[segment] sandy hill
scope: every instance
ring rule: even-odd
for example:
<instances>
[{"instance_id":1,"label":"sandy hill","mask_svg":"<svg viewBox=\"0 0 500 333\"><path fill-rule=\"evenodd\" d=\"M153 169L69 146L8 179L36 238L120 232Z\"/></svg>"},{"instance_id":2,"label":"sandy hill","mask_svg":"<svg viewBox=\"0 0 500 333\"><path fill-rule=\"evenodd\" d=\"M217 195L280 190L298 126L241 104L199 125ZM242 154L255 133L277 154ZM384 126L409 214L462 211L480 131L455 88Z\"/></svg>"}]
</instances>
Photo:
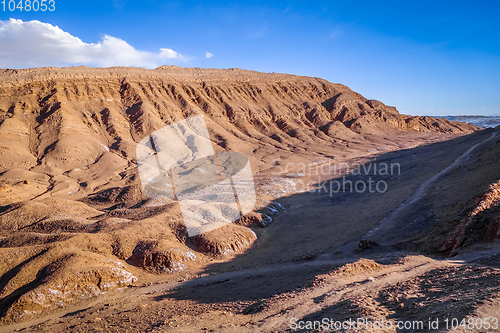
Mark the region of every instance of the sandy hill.
<instances>
[{"instance_id":1,"label":"sandy hill","mask_svg":"<svg viewBox=\"0 0 500 333\"><path fill-rule=\"evenodd\" d=\"M3 260L0 264L0 308L3 322L18 321L47 314L87 299L101 296L117 288L164 279L184 279L211 261L248 249L261 235L246 226L264 225L270 215L280 210L280 205L266 207L271 199L299 191L293 180L311 175L301 174L301 165L330 161L334 163L360 161L385 152L414 147L471 133L479 129L472 125L429 117L414 117L400 114L396 109L375 100L368 100L344 85L331 83L321 79L280 74L268 74L242 70L187 69L166 66L153 70L123 67L100 69L83 67L16 70L0 70L0 252ZM197 114L204 114L215 151L240 151L250 158L257 186L258 206L262 210L219 230L188 239L177 203L156 201L144 197L140 187L135 152L137 142L159 128ZM276 165L285 166L285 173L276 174Z\"/></svg>"},{"instance_id":2,"label":"sandy hill","mask_svg":"<svg viewBox=\"0 0 500 333\"><path fill-rule=\"evenodd\" d=\"M124 185L135 176L135 148L137 142L158 128L196 114L204 114L215 147L219 150L235 150L248 154L256 171L268 169L274 160L284 158L284 163L299 156L311 162L327 158L340 160L357 156L363 151L401 148L422 143L429 136L418 136L423 132L458 134L469 133L478 128L471 125L428 117L412 117L399 114L396 109L374 100L369 100L340 84L333 84L321 79L280 74L267 74L235 69L224 70L186 69L165 66L155 70L132 68L97 69L84 67L57 69L52 68L17 70L4 70L0 78L0 149L1 153L0 172L8 171L1 180L6 187L1 190L10 194L0 196L0 203L4 204L60 193L64 198L79 199L100 189ZM22 187L12 181L17 179L30 182ZM403 134L404 140L397 139Z\"/></svg>"}]
</instances>

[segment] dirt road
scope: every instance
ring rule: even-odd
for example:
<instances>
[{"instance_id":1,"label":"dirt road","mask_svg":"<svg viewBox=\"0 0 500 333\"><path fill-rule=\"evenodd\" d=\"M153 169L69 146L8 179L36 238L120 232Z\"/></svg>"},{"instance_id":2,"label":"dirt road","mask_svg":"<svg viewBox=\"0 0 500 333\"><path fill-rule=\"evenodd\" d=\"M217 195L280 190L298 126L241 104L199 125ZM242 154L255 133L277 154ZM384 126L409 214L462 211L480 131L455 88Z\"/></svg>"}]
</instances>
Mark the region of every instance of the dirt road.
<instances>
[{"instance_id":1,"label":"dirt road","mask_svg":"<svg viewBox=\"0 0 500 333\"><path fill-rule=\"evenodd\" d=\"M303 193L279 200L285 208L270 227L258 230L259 241L252 250L229 261L215 261L202 272L188 280L128 288L119 293L112 293L92 303L70 309L43 319L1 328L7 331L24 328L23 332L58 331L86 332L91 331L141 332L146 331L179 332L211 331L218 332L273 332L296 331L298 323L321 321L325 318L341 321L368 317L373 321L389 321L394 325L407 322L426 325L438 319L440 327L436 330L425 327L419 331L451 331L451 327L445 327L446 320L470 318L500 317L498 310L500 303L500 269L475 264L498 254L500 249L497 243L481 250L462 254L452 260L441 260L394 251L389 245L401 233L399 217L416 205L433 183L458 166L477 148L495 138L495 134L482 134L472 138L469 148L465 152L456 149L457 141L441 143L441 149L431 146L386 154L378 158L378 163L400 162L403 173L388 177L372 174L375 180L384 179L390 188L386 195L373 195L369 193ZM382 243L375 250L355 254L356 241L365 237ZM392 332L412 331L393 328L385 331ZM466 331L482 331L474 328ZM379 207L374 213L373 207Z\"/></svg>"}]
</instances>

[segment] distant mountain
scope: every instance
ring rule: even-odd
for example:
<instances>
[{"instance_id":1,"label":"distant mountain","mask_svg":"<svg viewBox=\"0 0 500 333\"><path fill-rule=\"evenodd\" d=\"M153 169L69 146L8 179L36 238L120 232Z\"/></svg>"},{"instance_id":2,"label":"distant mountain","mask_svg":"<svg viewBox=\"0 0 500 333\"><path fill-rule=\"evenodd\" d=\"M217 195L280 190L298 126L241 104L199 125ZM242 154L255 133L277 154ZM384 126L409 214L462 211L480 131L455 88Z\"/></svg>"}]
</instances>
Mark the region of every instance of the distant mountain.
<instances>
[{"instance_id":1,"label":"distant mountain","mask_svg":"<svg viewBox=\"0 0 500 333\"><path fill-rule=\"evenodd\" d=\"M493 128L500 125L500 116L480 116L472 115L470 116L462 115L460 116L452 116L434 117L437 118L444 118L450 121L456 121L463 122L475 125L479 127L488 128Z\"/></svg>"}]
</instances>

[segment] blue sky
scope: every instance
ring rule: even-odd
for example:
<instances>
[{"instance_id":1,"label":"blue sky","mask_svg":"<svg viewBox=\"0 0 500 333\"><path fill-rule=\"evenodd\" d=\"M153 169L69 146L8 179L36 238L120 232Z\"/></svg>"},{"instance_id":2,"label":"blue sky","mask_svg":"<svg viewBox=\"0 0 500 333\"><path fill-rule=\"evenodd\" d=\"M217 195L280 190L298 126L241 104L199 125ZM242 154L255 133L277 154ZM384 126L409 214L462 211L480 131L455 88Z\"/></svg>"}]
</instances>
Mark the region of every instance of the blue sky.
<instances>
[{"instance_id":1,"label":"blue sky","mask_svg":"<svg viewBox=\"0 0 500 333\"><path fill-rule=\"evenodd\" d=\"M112 1L71 1L55 0L55 11L35 12L0 10L0 67L20 68L48 66L70 66L83 64L92 66L132 65L152 68L164 64L186 67L221 68L240 68L268 72L277 72L320 77L332 82L344 84L368 98L380 100L386 104L396 106L401 113L416 115L500 114L500 1L387 1L249 2L185 2L116 0Z\"/></svg>"}]
</instances>

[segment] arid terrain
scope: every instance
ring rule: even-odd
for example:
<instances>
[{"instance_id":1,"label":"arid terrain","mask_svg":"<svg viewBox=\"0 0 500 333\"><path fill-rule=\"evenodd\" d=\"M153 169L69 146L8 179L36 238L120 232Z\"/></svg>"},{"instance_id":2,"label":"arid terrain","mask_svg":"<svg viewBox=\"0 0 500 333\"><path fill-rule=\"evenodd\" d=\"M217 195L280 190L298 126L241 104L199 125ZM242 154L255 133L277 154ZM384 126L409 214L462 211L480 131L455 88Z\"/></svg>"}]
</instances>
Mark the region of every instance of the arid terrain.
<instances>
[{"instance_id":1,"label":"arid terrain","mask_svg":"<svg viewBox=\"0 0 500 333\"><path fill-rule=\"evenodd\" d=\"M429 117L406 116L377 100L370 100L342 85L315 78L232 69L222 70L164 66L154 70L118 67L104 69L83 67L0 70L0 331L45 332L289 332L295 331L372 332L500 332L500 160L500 128L481 129L473 125ZM249 158L254 179L257 203L253 212L224 227L189 238L178 201L149 198L142 191L137 165L136 146L144 137L165 126L199 114L204 116L215 152L241 152ZM386 325L334 328L334 323L361 319Z\"/></svg>"}]
</instances>

